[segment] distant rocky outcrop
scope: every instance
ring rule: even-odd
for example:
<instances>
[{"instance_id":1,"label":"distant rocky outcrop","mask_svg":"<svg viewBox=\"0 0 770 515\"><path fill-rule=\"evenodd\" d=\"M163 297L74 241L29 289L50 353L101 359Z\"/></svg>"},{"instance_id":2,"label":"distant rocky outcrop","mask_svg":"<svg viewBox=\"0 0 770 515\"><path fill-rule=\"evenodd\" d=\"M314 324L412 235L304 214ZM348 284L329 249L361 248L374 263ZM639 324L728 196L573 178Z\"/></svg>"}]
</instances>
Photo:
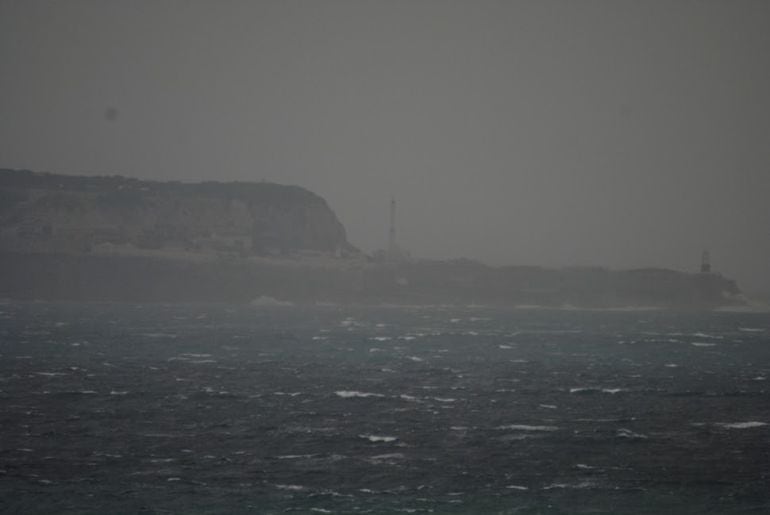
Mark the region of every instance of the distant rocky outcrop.
<instances>
[{"instance_id":1,"label":"distant rocky outcrop","mask_svg":"<svg viewBox=\"0 0 770 515\"><path fill-rule=\"evenodd\" d=\"M241 257L256 256L283 256L315 254L340 256L358 252L347 242L344 228L323 198L303 188L269 183L190 183L145 181L117 176L85 177L0 169L0 252L33 253L147 255L195 258L229 255Z\"/></svg>"}]
</instances>

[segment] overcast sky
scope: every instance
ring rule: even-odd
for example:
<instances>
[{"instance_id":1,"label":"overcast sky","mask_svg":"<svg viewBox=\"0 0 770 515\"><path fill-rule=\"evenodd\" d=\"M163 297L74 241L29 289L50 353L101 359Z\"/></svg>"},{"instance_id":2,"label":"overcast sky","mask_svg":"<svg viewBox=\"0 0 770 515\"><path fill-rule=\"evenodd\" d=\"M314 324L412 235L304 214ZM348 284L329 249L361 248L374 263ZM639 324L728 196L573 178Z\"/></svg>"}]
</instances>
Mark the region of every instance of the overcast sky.
<instances>
[{"instance_id":1,"label":"overcast sky","mask_svg":"<svg viewBox=\"0 0 770 515\"><path fill-rule=\"evenodd\" d=\"M0 167L67 173L116 174L158 180L263 180L303 186L325 197L346 227L351 242L367 251L386 245L390 195L398 200L398 240L417 257L471 257L495 264L602 265L617 268L651 266L696 270L702 249L710 248L715 269L735 278L745 290L770 289L770 1L676 1L284 0L268 1L72 0L62 1L0 0Z\"/></svg>"}]
</instances>

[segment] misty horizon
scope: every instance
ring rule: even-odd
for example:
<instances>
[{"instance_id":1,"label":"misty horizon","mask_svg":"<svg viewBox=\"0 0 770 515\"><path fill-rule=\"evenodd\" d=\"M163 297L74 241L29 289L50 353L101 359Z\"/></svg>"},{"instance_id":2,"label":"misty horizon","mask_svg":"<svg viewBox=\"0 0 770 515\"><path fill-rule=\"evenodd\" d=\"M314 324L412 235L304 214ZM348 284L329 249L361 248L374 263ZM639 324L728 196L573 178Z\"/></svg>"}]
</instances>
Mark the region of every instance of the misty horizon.
<instances>
[{"instance_id":1,"label":"misty horizon","mask_svg":"<svg viewBox=\"0 0 770 515\"><path fill-rule=\"evenodd\" d=\"M710 249L714 270L736 280L744 291L770 291L770 204L766 198L770 187L770 65L764 53L770 45L770 5L763 2L537 2L235 2L215 5L204 2L26 2L0 1L0 142L0 167L71 174L119 175L157 181L264 181L301 186L324 197L345 227L349 242L367 252L387 246L389 198L398 200L397 241L417 258L469 258L495 265L602 266L614 269L660 267L697 272L702 250Z\"/></svg>"}]
</instances>

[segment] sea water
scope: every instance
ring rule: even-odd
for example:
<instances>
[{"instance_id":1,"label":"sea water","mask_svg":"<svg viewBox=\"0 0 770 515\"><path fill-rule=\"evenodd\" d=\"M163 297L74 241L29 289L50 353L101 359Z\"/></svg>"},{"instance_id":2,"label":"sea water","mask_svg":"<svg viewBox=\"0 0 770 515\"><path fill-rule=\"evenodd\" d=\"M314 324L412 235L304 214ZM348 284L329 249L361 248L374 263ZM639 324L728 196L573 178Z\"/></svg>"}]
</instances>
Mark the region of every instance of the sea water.
<instances>
[{"instance_id":1,"label":"sea water","mask_svg":"<svg viewBox=\"0 0 770 515\"><path fill-rule=\"evenodd\" d=\"M442 307L350 307L7 303L0 305L0 510L4 513L508 513L527 514L588 513L626 514L770 513L770 315L743 313L610 312Z\"/></svg>"}]
</instances>

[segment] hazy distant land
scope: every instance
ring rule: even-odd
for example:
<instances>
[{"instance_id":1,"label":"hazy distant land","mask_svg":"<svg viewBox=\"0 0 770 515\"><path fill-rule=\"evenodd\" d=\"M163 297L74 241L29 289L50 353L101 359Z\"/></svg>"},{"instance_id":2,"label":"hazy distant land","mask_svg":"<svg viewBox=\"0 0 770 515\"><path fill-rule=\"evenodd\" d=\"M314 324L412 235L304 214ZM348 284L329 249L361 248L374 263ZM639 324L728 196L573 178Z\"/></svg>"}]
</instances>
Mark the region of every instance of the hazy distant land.
<instances>
[{"instance_id":1,"label":"hazy distant land","mask_svg":"<svg viewBox=\"0 0 770 515\"><path fill-rule=\"evenodd\" d=\"M698 309L742 304L742 295L735 282L715 273L699 274L655 268L618 271L599 268L548 269L534 266L491 267L472 260L437 261L377 258L364 254L347 241L345 229L324 199L304 188L267 183L206 183L152 182L120 177L92 177L34 173L29 171L0 170L0 297L20 299L247 302L257 298L296 302L392 303L405 304L475 304L599 308L648 307Z\"/></svg>"}]
</instances>

